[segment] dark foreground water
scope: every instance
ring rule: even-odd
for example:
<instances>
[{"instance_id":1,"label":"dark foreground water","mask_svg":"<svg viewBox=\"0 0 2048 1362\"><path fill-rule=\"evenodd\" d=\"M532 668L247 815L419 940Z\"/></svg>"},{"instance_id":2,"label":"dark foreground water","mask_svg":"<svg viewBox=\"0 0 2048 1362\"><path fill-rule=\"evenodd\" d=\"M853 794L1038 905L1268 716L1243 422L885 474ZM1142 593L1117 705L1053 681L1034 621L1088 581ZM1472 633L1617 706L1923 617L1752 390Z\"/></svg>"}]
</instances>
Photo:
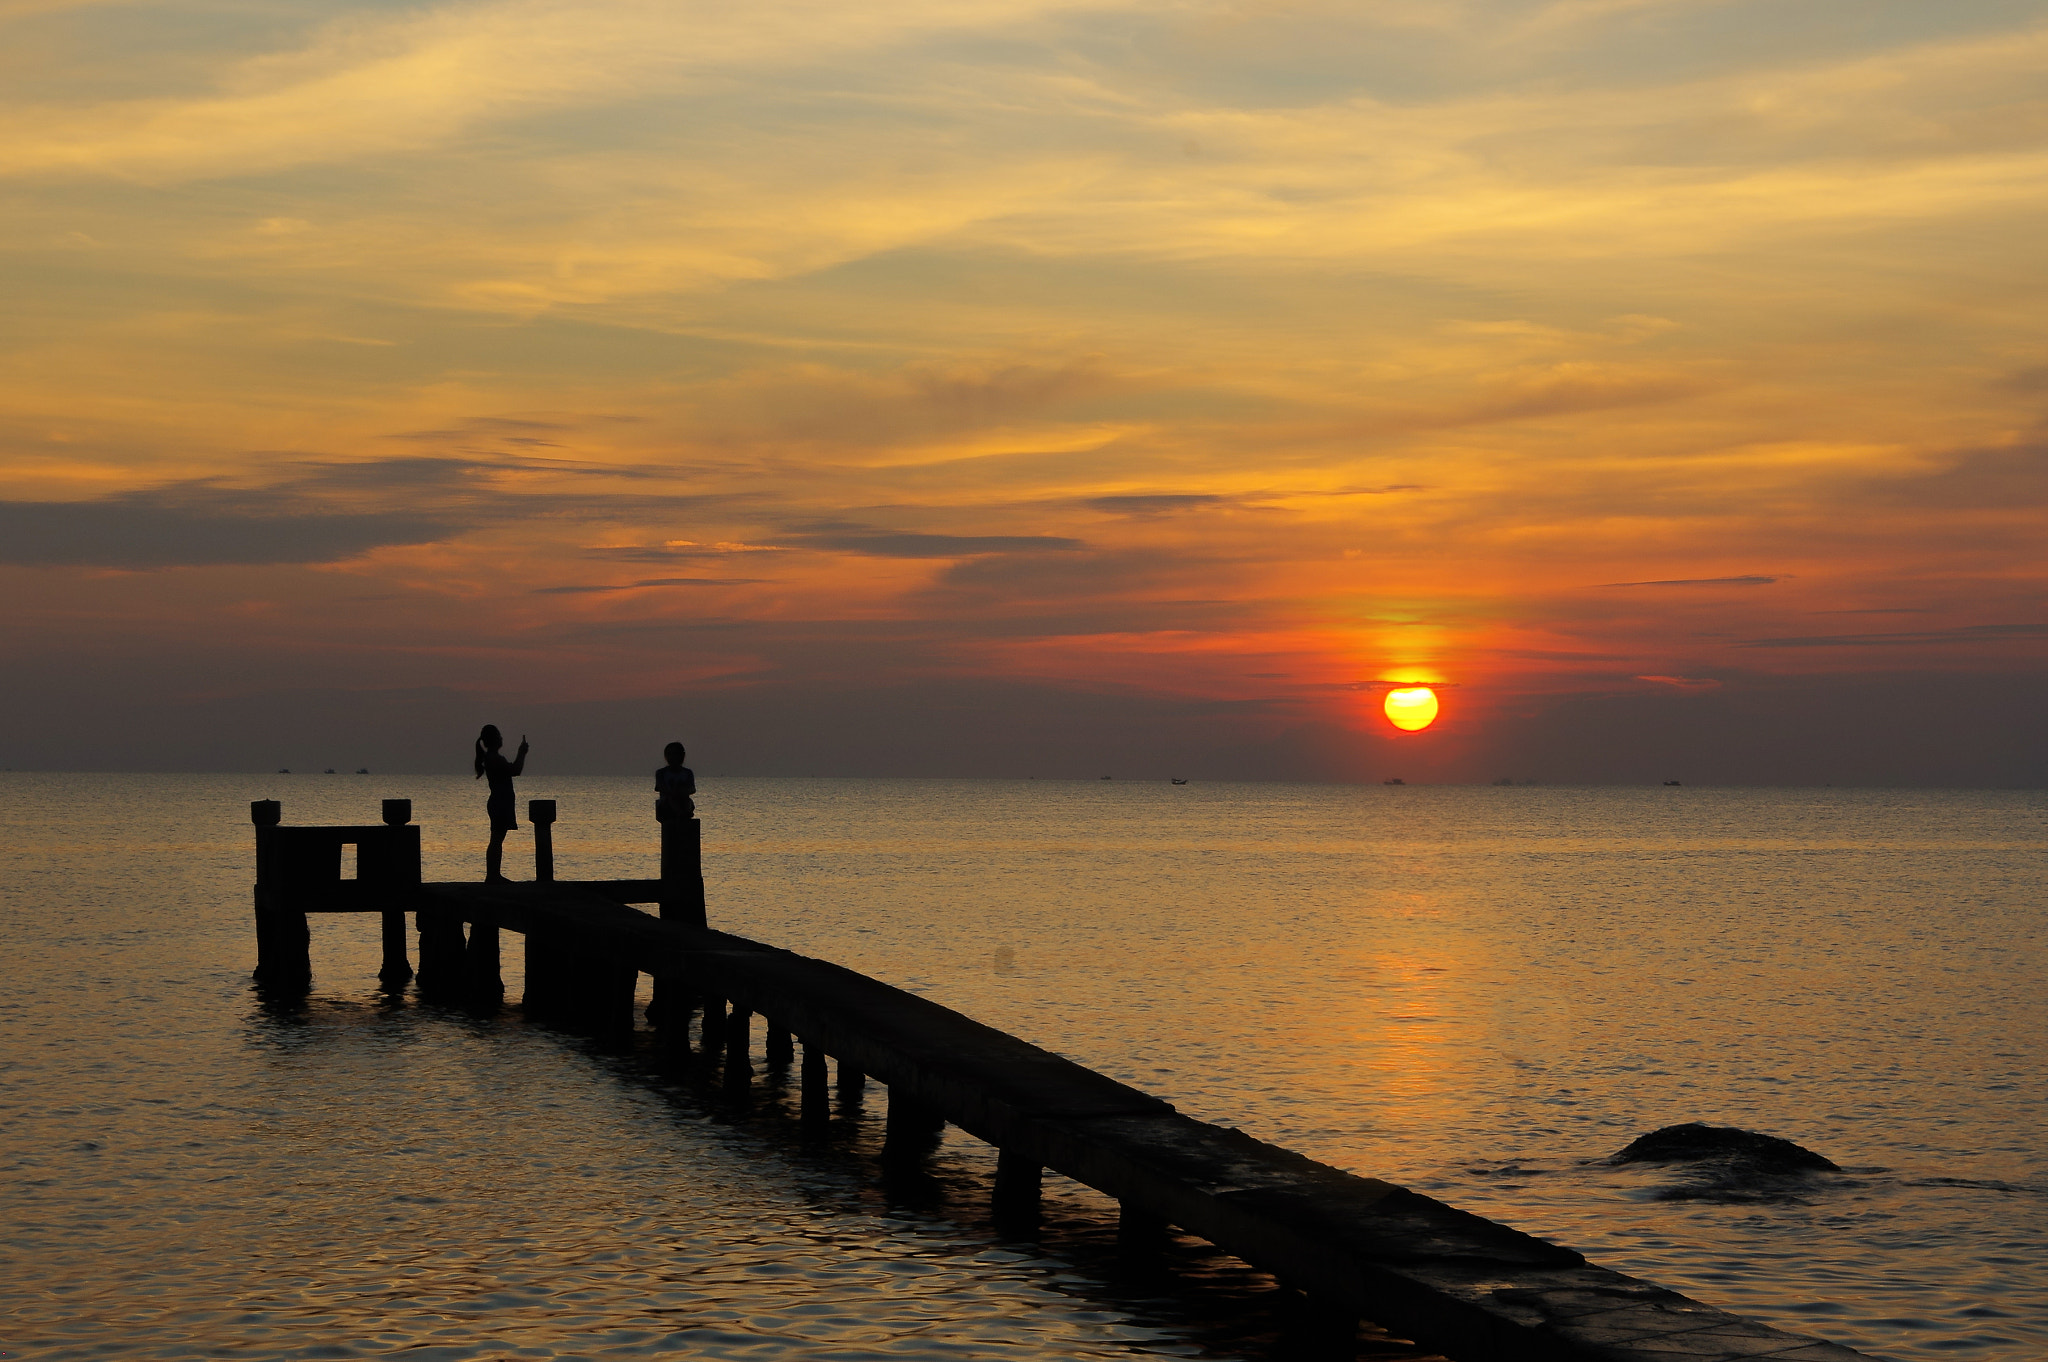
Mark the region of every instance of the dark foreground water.
<instances>
[{"instance_id":1,"label":"dark foreground water","mask_svg":"<svg viewBox=\"0 0 2048 1362\"><path fill-rule=\"evenodd\" d=\"M1944 1355L2021 1362L2048 1356L2048 1158L2044 1158L2044 815L2041 793L1224 786L1038 782L721 780L701 797L713 923L875 973L1222 1121L1359 1172L1402 1182L1728 1308L1898 1360ZM374 822L380 796L412 797L434 878L474 877L480 864L481 790L461 778L67 776L0 774L0 1210L0 1358L739 1358L758 1359L1259 1357L1271 1348L1268 1282L1187 1245L1168 1276L1131 1277L1108 1249L1108 1204L1060 1183L1041 1240L1005 1240L982 1221L990 1152L953 1132L930 1179L880 1183L869 1158L883 1093L821 1143L799 1140L774 1075L744 1112L630 1054L608 1056L505 1015L483 1020L377 992L374 917L315 919L316 992L302 1009L265 1010L250 987L248 799L281 797L287 822ZM1639 1133L1684 1119L1736 1124L1801 1141L1848 1170L1784 1185L1720 1187L1696 1199L1673 1174L1598 1163ZM653 873L644 780L522 781L521 797L557 797L563 877Z\"/></svg>"}]
</instances>

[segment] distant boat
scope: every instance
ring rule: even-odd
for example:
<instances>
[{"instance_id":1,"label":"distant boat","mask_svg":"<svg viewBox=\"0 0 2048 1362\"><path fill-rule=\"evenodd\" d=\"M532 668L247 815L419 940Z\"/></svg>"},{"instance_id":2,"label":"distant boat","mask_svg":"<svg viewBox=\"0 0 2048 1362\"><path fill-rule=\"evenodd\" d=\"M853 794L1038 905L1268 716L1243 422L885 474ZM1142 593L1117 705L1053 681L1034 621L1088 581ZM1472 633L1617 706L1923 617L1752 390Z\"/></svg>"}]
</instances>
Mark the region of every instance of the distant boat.
<instances>
[{"instance_id":1,"label":"distant boat","mask_svg":"<svg viewBox=\"0 0 2048 1362\"><path fill-rule=\"evenodd\" d=\"M1405 785L1405 781L1400 778L1392 778L1382 781L1383 785L1390 786L1398 786Z\"/></svg>"},{"instance_id":2,"label":"distant boat","mask_svg":"<svg viewBox=\"0 0 2048 1362\"><path fill-rule=\"evenodd\" d=\"M358 768L355 774L370 774L368 768Z\"/></svg>"},{"instance_id":3,"label":"distant boat","mask_svg":"<svg viewBox=\"0 0 2048 1362\"><path fill-rule=\"evenodd\" d=\"M1184 778L1171 778L1171 784L1178 786L1184 786L1188 784L1188 780Z\"/></svg>"},{"instance_id":4,"label":"distant boat","mask_svg":"<svg viewBox=\"0 0 2048 1362\"><path fill-rule=\"evenodd\" d=\"M1109 775L1104 775L1100 777L1100 780L1107 781L1111 780L1113 778Z\"/></svg>"},{"instance_id":5,"label":"distant boat","mask_svg":"<svg viewBox=\"0 0 2048 1362\"><path fill-rule=\"evenodd\" d=\"M278 773L281 774L291 774L290 768L279 768Z\"/></svg>"},{"instance_id":6,"label":"distant boat","mask_svg":"<svg viewBox=\"0 0 2048 1362\"><path fill-rule=\"evenodd\" d=\"M1682 782L1675 780L1667 780L1662 783L1667 787L1676 787L1681 786Z\"/></svg>"},{"instance_id":7,"label":"distant boat","mask_svg":"<svg viewBox=\"0 0 2048 1362\"><path fill-rule=\"evenodd\" d=\"M336 772L335 768L325 768L324 774L335 774Z\"/></svg>"}]
</instances>

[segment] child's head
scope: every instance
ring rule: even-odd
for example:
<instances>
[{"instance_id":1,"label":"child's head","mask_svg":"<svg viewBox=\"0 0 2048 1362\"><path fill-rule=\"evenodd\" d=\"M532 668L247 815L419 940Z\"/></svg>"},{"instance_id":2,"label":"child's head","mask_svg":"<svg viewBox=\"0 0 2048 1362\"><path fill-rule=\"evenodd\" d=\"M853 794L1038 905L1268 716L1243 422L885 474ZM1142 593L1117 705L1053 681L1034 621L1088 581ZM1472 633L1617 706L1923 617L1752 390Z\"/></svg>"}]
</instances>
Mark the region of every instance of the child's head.
<instances>
[{"instance_id":1,"label":"child's head","mask_svg":"<svg viewBox=\"0 0 2048 1362\"><path fill-rule=\"evenodd\" d=\"M681 765L686 755L686 748L679 742L669 742L662 751L667 763L672 766Z\"/></svg>"}]
</instances>

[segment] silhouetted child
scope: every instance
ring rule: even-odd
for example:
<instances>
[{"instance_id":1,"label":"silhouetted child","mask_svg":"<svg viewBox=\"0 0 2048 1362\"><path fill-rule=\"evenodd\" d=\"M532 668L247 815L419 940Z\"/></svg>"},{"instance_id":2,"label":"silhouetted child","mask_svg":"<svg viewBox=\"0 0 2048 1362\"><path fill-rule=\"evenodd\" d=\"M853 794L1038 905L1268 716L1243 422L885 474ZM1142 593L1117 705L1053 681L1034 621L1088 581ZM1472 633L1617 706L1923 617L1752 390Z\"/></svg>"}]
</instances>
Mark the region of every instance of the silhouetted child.
<instances>
[{"instance_id":1,"label":"silhouetted child","mask_svg":"<svg viewBox=\"0 0 2048 1362\"><path fill-rule=\"evenodd\" d=\"M658 821L682 821L694 817L694 795L696 791L693 771L682 764L686 755L685 747L679 742L671 742L663 749L667 764L655 772L655 783L658 795L657 810Z\"/></svg>"},{"instance_id":2,"label":"silhouetted child","mask_svg":"<svg viewBox=\"0 0 2048 1362\"><path fill-rule=\"evenodd\" d=\"M502 756L503 739L496 726L486 724L475 743L474 766L476 778L489 778L487 806L491 829L486 856L486 882L501 882L504 835L518 827L513 779L522 773L529 746L523 734L515 759L508 761Z\"/></svg>"}]
</instances>

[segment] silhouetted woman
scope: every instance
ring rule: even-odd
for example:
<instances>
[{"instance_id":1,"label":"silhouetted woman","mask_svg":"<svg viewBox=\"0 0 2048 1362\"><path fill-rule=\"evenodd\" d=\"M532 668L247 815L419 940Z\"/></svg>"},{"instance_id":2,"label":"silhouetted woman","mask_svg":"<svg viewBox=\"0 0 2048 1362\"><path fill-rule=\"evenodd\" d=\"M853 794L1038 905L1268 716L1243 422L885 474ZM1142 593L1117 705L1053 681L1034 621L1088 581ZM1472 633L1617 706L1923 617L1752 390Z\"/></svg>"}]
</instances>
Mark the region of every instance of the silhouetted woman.
<instances>
[{"instance_id":1,"label":"silhouetted woman","mask_svg":"<svg viewBox=\"0 0 2048 1362\"><path fill-rule=\"evenodd\" d=\"M508 761L502 756L503 739L496 726L487 724L482 728L474 748L474 769L477 778L489 778L487 809L491 825L490 839L486 855L487 882L501 882L504 836L518 827L513 779L521 774L529 746L523 734L515 759Z\"/></svg>"}]
</instances>

